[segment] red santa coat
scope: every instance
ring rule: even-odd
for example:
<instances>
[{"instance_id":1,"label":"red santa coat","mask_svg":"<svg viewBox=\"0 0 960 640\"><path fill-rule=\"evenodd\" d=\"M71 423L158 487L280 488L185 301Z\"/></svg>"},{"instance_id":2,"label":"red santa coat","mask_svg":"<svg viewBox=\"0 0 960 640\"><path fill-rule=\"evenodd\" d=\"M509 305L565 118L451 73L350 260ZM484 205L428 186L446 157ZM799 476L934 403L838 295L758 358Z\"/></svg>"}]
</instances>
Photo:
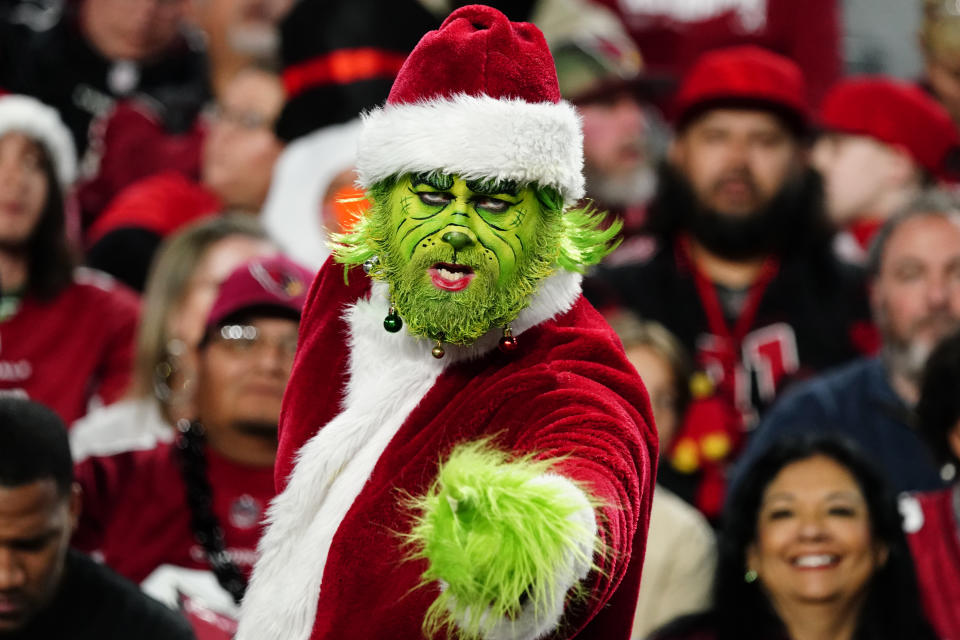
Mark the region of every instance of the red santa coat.
<instances>
[{"instance_id":1,"label":"red santa coat","mask_svg":"<svg viewBox=\"0 0 960 640\"><path fill-rule=\"evenodd\" d=\"M939 636L945 640L960 640L960 483L952 487L938 491L907 495L901 498L900 508L908 541L914 561L922 602L928 618Z\"/></svg>"},{"instance_id":2,"label":"red santa coat","mask_svg":"<svg viewBox=\"0 0 960 640\"><path fill-rule=\"evenodd\" d=\"M425 611L437 595L437 584L416 588L427 563L408 559L399 534L410 531L411 515L403 505L403 495L423 495L435 479L439 464L456 445L494 435L496 445L511 451L566 458L555 472L576 483L604 505L595 513L599 536L611 553L587 579L588 600L569 605L553 637L628 639L637 596L657 459L657 439L645 390L610 328L580 294L580 276L563 271L544 281L531 303L511 326L521 345L514 354L497 352L498 331L490 332L469 349L446 345L447 354L441 361L430 357L431 342L385 331L381 325L389 307L386 284L373 283L356 268L345 287L343 268L329 260L314 283L301 323L300 348L284 401L276 475L279 494L269 509L270 525L259 547L260 558L244 603L238 640L357 638L420 638Z\"/></svg>"}]
</instances>

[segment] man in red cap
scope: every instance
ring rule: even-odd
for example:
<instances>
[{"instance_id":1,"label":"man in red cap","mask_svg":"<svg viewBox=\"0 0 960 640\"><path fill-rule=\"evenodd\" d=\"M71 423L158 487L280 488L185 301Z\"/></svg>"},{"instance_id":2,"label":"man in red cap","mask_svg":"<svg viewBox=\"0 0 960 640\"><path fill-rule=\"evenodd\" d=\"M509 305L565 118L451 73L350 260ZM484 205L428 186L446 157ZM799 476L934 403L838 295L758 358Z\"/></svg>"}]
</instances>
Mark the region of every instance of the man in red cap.
<instances>
[{"instance_id":1,"label":"man in red cap","mask_svg":"<svg viewBox=\"0 0 960 640\"><path fill-rule=\"evenodd\" d=\"M744 46L704 54L682 83L674 102L677 133L660 176L659 190L650 208L649 249L645 258L633 264L599 269L589 282L588 295L596 305L621 305L670 328L696 356L697 365L738 418L729 422L749 429L787 382L858 355L857 322L868 318L865 291L857 278L843 270L831 254L817 175L805 166L808 113L803 74L792 61L758 47ZM731 457L742 437L737 433L713 433L711 426L695 440L718 436L725 444L707 455L722 461Z\"/></svg>"},{"instance_id":2,"label":"man in red cap","mask_svg":"<svg viewBox=\"0 0 960 640\"><path fill-rule=\"evenodd\" d=\"M83 492L83 511L73 545L97 554L117 572L141 584L147 592L175 607L178 592L200 599L217 610L234 615L252 568L264 510L274 494L273 473L281 402L296 351L298 322L312 275L284 257L257 258L239 267L223 282L208 318L205 336L200 346L195 390L196 418L180 421L178 440L143 450L129 449L87 458L77 464L76 475Z\"/></svg>"},{"instance_id":3,"label":"man in red cap","mask_svg":"<svg viewBox=\"0 0 960 640\"><path fill-rule=\"evenodd\" d=\"M278 488L242 612L238 640L381 638L408 640L448 635L463 638L628 638L635 609L655 472L657 443L646 393L611 329L580 295L580 272L606 255L619 228L573 206L583 195L581 128L574 108L561 99L552 57L538 28L511 21L491 7L462 7L422 38L399 72L386 103L364 116L358 151L358 175L372 205L338 244L314 285L304 313L299 351L284 403L276 476Z\"/></svg>"},{"instance_id":4,"label":"man in red cap","mask_svg":"<svg viewBox=\"0 0 960 640\"><path fill-rule=\"evenodd\" d=\"M833 224L844 231L837 239L836 247L841 257L859 263L864 262L870 241L883 222L914 199L925 186L955 179L958 167L950 166L960 161L960 137L950 116L942 106L918 87L883 77L864 77L847 80L835 86L827 96L821 108L819 124L824 131L813 147L812 162L824 178L828 214Z\"/></svg>"}]
</instances>

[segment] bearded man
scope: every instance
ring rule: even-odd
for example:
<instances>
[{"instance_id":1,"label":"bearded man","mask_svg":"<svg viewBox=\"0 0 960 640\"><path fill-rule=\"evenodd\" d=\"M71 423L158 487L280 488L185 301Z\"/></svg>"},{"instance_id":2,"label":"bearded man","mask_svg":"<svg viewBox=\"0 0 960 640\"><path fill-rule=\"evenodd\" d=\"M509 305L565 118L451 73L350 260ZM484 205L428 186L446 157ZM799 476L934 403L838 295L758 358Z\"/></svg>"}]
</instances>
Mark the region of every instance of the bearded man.
<instances>
[{"instance_id":1,"label":"bearded man","mask_svg":"<svg viewBox=\"0 0 960 640\"><path fill-rule=\"evenodd\" d=\"M566 209L583 194L581 131L574 110L560 99L555 70L542 35L533 25L513 22L489 7L468 5L423 38L402 67L385 106L364 117L357 172L373 206L340 242L313 285L302 320L299 351L284 402L276 472L279 494L269 509L269 523L242 613L238 639L419 638L449 633L459 638L628 638L639 582L658 450L648 400L615 335L580 294L580 269L603 258L617 229L582 211Z\"/></svg>"},{"instance_id":2,"label":"bearded man","mask_svg":"<svg viewBox=\"0 0 960 640\"><path fill-rule=\"evenodd\" d=\"M887 221L878 232L870 252L868 266L871 276L871 305L883 342L880 358L861 358L842 368L808 382L784 397L767 416L743 456L742 469L786 433L820 428L842 433L859 443L885 473L892 488L899 492L938 490L956 474L951 464L941 468L914 427L912 411L918 400L920 381L928 357L941 340L960 328L960 202L940 191L927 191Z\"/></svg>"},{"instance_id":3,"label":"bearded man","mask_svg":"<svg viewBox=\"0 0 960 640\"><path fill-rule=\"evenodd\" d=\"M815 173L805 167L808 114L802 73L793 61L753 46L720 50L704 55L683 82L676 100L677 133L659 181L660 187L651 208L649 249L645 259L633 264L599 270L586 289L594 305L620 304L671 329L696 356L697 364L724 399L736 410L744 427L750 427L788 381L853 358L868 342L861 322L868 318L865 289L856 273L840 266L830 253L830 239L822 206L822 187Z\"/></svg>"}]
</instances>

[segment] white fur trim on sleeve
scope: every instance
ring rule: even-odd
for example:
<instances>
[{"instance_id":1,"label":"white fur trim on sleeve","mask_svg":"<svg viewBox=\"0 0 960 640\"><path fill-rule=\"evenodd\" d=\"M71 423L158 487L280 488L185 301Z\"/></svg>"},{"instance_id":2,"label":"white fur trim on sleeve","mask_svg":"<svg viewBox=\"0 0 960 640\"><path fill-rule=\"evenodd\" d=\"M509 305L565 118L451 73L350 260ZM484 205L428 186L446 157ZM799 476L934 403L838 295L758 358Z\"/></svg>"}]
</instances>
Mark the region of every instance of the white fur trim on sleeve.
<instances>
[{"instance_id":1,"label":"white fur trim on sleeve","mask_svg":"<svg viewBox=\"0 0 960 640\"><path fill-rule=\"evenodd\" d=\"M552 601L548 602L545 609L538 610L530 603L524 606L518 616L513 619L504 618L496 622L488 633L483 634L484 640L536 640L546 636L557 628L563 616L568 592L576 584L587 577L591 568L597 532L594 510L584 492L572 482L563 476L549 473L530 481L535 484L551 486L574 503L582 505L569 519L581 525L578 529L582 535L573 548L568 551L553 577ZM488 613L483 616L485 624ZM468 609L466 618L471 617Z\"/></svg>"},{"instance_id":2,"label":"white fur trim on sleeve","mask_svg":"<svg viewBox=\"0 0 960 640\"><path fill-rule=\"evenodd\" d=\"M388 104L364 115L358 151L358 183L364 188L393 175L440 170L469 179L501 179L556 187L569 205L584 196L582 131L579 117L570 103L529 103L519 99L505 99L459 94L450 98L407 104Z\"/></svg>"},{"instance_id":3,"label":"white fur trim on sleeve","mask_svg":"<svg viewBox=\"0 0 960 640\"><path fill-rule=\"evenodd\" d=\"M61 186L69 186L76 177L77 165L76 149L71 135L55 109L31 97L22 95L0 95L0 136L13 131L20 132L40 142L50 155L56 174Z\"/></svg>"}]
</instances>

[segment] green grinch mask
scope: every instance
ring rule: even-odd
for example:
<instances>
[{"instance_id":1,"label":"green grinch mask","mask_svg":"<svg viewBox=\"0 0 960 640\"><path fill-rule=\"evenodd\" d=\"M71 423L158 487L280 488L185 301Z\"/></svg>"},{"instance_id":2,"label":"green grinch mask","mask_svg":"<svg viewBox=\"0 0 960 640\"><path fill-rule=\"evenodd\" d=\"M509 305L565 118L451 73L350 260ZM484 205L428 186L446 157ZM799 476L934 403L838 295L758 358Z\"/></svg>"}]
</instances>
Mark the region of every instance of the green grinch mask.
<instances>
[{"instance_id":1,"label":"green grinch mask","mask_svg":"<svg viewBox=\"0 0 960 640\"><path fill-rule=\"evenodd\" d=\"M406 175L379 183L371 191L372 207L351 234L337 237L336 257L341 261L352 265L377 255L378 261L370 276L389 282L391 302L411 334L455 344L469 344L493 328L507 326L529 302L540 281L561 267L579 270L584 257L597 260L609 250L608 244L620 226L597 230L600 219L585 212L563 212L560 197L554 190L503 182L469 181L457 176L435 173ZM594 251L575 248L588 235ZM570 234L571 219L578 229L578 234ZM570 260L574 252L581 260Z\"/></svg>"}]
</instances>

